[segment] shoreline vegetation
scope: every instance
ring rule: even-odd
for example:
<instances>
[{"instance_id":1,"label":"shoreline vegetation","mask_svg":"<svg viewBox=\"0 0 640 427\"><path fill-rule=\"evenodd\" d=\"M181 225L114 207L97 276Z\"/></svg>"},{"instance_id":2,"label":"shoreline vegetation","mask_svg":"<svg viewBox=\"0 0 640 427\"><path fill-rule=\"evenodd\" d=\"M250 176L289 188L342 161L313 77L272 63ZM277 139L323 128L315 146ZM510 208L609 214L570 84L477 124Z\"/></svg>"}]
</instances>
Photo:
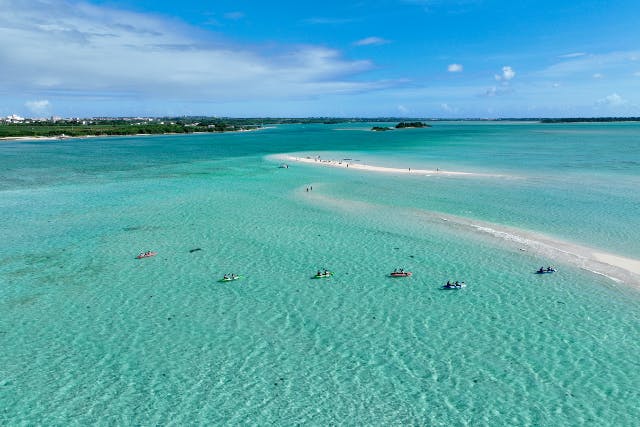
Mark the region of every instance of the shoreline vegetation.
<instances>
[{"instance_id":1,"label":"shoreline vegetation","mask_svg":"<svg viewBox=\"0 0 640 427\"><path fill-rule=\"evenodd\" d=\"M0 140L15 139L79 137L98 136L116 136L235 132L261 129L266 125L289 124L318 124L333 125L343 123L354 123L399 122L394 128L396 129L432 127L422 121L464 121L505 122L509 121L524 122L535 122L549 124L578 123L640 122L640 117L605 117L583 118L513 118L491 119L421 119L417 121L409 121L403 118L393 117L361 118L339 118L323 117L301 118L227 118L195 116L191 117L163 117L159 118L141 117L130 117L112 118L108 117L92 118L76 118L26 119L14 115L0 119ZM374 126L371 131L385 131L394 129L388 126Z\"/></svg>"},{"instance_id":2,"label":"shoreline vegetation","mask_svg":"<svg viewBox=\"0 0 640 427\"><path fill-rule=\"evenodd\" d=\"M416 121L414 122L401 122L395 125L395 129L416 128L428 128L432 127L432 126L421 121ZM370 130L378 132L385 131L394 130L394 127L380 126L375 126Z\"/></svg>"},{"instance_id":3,"label":"shoreline vegetation","mask_svg":"<svg viewBox=\"0 0 640 427\"><path fill-rule=\"evenodd\" d=\"M250 123L238 120L224 120L193 117L195 118L130 118L68 119L34 120L25 119L20 122L0 123L0 139L63 138L98 136L122 136L145 135L203 133L215 133L258 130L263 126L259 123Z\"/></svg>"},{"instance_id":4,"label":"shoreline vegetation","mask_svg":"<svg viewBox=\"0 0 640 427\"><path fill-rule=\"evenodd\" d=\"M396 129L411 128L419 128L432 127L432 126L421 121L417 121L413 122L402 122L398 123L395 127Z\"/></svg>"},{"instance_id":5,"label":"shoreline vegetation","mask_svg":"<svg viewBox=\"0 0 640 427\"><path fill-rule=\"evenodd\" d=\"M596 123L619 122L640 122L640 117L596 117L592 118L548 118L540 119L540 123L550 124L557 123Z\"/></svg>"}]
</instances>

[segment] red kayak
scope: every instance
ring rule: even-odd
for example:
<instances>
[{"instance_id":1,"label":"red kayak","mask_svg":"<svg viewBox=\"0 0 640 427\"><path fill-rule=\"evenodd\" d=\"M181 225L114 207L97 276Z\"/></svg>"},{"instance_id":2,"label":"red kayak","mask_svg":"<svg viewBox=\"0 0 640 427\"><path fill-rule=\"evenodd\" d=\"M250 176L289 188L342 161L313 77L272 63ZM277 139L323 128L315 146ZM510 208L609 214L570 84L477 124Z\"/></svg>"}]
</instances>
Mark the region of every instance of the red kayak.
<instances>
[{"instance_id":1,"label":"red kayak","mask_svg":"<svg viewBox=\"0 0 640 427\"><path fill-rule=\"evenodd\" d=\"M392 277L410 277L412 276L412 272L393 272L389 274Z\"/></svg>"},{"instance_id":2,"label":"red kayak","mask_svg":"<svg viewBox=\"0 0 640 427\"><path fill-rule=\"evenodd\" d=\"M157 255L159 253L155 252L143 252L145 253L140 253L137 257L136 255L136 259L140 259L152 257Z\"/></svg>"}]
</instances>

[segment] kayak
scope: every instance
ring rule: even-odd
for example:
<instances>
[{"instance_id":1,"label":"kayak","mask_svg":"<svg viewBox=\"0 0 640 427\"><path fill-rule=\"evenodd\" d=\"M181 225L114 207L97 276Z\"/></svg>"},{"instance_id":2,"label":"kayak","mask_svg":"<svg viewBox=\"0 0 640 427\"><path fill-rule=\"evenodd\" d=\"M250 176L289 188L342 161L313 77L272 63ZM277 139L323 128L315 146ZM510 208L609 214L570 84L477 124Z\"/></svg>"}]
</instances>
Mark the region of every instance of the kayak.
<instances>
[{"instance_id":1,"label":"kayak","mask_svg":"<svg viewBox=\"0 0 640 427\"><path fill-rule=\"evenodd\" d=\"M242 276L234 276L236 277L231 277L223 278L219 280L217 281L219 282L228 282L241 279Z\"/></svg>"},{"instance_id":2,"label":"kayak","mask_svg":"<svg viewBox=\"0 0 640 427\"><path fill-rule=\"evenodd\" d=\"M392 272L391 274L390 272L390 277L410 277L412 276L412 272Z\"/></svg>"},{"instance_id":3,"label":"kayak","mask_svg":"<svg viewBox=\"0 0 640 427\"><path fill-rule=\"evenodd\" d=\"M327 272L326 274L322 274L318 275L319 274L314 275L313 279L327 278L331 277L333 274L333 272Z\"/></svg>"},{"instance_id":4,"label":"kayak","mask_svg":"<svg viewBox=\"0 0 640 427\"><path fill-rule=\"evenodd\" d=\"M463 282L457 285L453 284L449 285L443 285L442 288L443 289L447 290L452 289L461 289L466 287L466 284Z\"/></svg>"},{"instance_id":5,"label":"kayak","mask_svg":"<svg viewBox=\"0 0 640 427\"><path fill-rule=\"evenodd\" d=\"M553 273L557 271L554 269L551 270L546 270L542 271L538 270L534 273L536 274L542 274Z\"/></svg>"},{"instance_id":6,"label":"kayak","mask_svg":"<svg viewBox=\"0 0 640 427\"><path fill-rule=\"evenodd\" d=\"M140 259L152 257L157 255L159 253L155 252L151 252L147 253L142 253L137 256L136 255L136 259Z\"/></svg>"}]
</instances>

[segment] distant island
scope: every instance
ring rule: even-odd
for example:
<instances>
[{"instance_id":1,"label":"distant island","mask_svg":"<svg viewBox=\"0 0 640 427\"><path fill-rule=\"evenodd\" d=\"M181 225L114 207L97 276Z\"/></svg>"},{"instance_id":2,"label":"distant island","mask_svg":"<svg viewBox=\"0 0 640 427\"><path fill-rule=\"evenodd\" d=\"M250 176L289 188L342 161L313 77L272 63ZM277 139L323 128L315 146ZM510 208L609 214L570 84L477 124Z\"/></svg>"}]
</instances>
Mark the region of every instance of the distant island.
<instances>
[{"instance_id":1,"label":"distant island","mask_svg":"<svg viewBox=\"0 0 640 427\"><path fill-rule=\"evenodd\" d=\"M398 123L395 127L395 129L413 128L420 128L433 127L430 125L420 121L410 122L403 122ZM380 132L394 130L394 127L374 126L370 129L373 131Z\"/></svg>"},{"instance_id":2,"label":"distant island","mask_svg":"<svg viewBox=\"0 0 640 427\"><path fill-rule=\"evenodd\" d=\"M380 123L399 122L395 127L373 126L372 131L382 132L395 129L416 128L427 128L432 126L421 120L436 121L479 121L506 122L510 121L527 122L536 122L548 124L561 123L640 122L640 117L604 117L582 118L544 118L452 119L434 118L411 121L401 117L351 118L320 117L298 118L278 118L274 117L240 118L196 116L182 117L119 117L65 118L56 117L46 118L25 118L15 115L0 118L0 139L23 138L57 138L91 136L98 136L209 133L236 132L255 130L262 128L266 125L289 124L315 125L319 124L332 125L340 123Z\"/></svg>"},{"instance_id":3,"label":"distant island","mask_svg":"<svg viewBox=\"0 0 640 427\"><path fill-rule=\"evenodd\" d=\"M255 130L260 128L261 124L232 120L225 120L206 118L122 118L60 119L56 118L48 119L23 119L16 116L10 116L4 123L0 123L0 138L37 138L98 136L172 134L205 133Z\"/></svg>"},{"instance_id":4,"label":"distant island","mask_svg":"<svg viewBox=\"0 0 640 427\"><path fill-rule=\"evenodd\" d=\"M633 122L640 121L640 117L595 117L593 118L547 118L539 120L542 123L588 123L595 122L599 123L604 122Z\"/></svg>"},{"instance_id":5,"label":"distant island","mask_svg":"<svg viewBox=\"0 0 640 427\"><path fill-rule=\"evenodd\" d=\"M395 128L399 129L406 128L419 128L430 127L432 126L423 122L417 121L415 122L401 122L396 125Z\"/></svg>"},{"instance_id":6,"label":"distant island","mask_svg":"<svg viewBox=\"0 0 640 427\"><path fill-rule=\"evenodd\" d=\"M403 119L390 117L366 118L344 118L322 117L298 118L276 118L272 117L250 118L211 117L201 116L177 117L115 117L67 118L54 117L48 118L25 118L15 115L0 118L0 139L19 138L55 138L97 136L115 136L169 134L214 133L246 131L260 129L265 125L288 124L330 124L368 122L391 122ZM420 121L417 126L407 126L404 121L395 127L425 127Z\"/></svg>"}]
</instances>

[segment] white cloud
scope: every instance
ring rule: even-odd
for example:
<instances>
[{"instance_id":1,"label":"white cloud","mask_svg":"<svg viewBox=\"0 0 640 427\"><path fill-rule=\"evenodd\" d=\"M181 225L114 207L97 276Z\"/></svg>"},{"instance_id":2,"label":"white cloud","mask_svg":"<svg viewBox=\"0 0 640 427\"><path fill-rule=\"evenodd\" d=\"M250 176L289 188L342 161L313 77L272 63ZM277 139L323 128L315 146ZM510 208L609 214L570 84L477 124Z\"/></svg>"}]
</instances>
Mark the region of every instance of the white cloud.
<instances>
[{"instance_id":1,"label":"white cloud","mask_svg":"<svg viewBox=\"0 0 640 427\"><path fill-rule=\"evenodd\" d=\"M406 106L402 105L398 105L397 108L400 113L405 114L409 112L409 110Z\"/></svg>"},{"instance_id":2,"label":"white cloud","mask_svg":"<svg viewBox=\"0 0 640 427\"><path fill-rule=\"evenodd\" d=\"M613 93L597 101L597 104L600 105L611 107L618 107L626 105L628 101L620 96L620 95L616 93Z\"/></svg>"},{"instance_id":3,"label":"white cloud","mask_svg":"<svg viewBox=\"0 0 640 427\"><path fill-rule=\"evenodd\" d=\"M597 79L601 79L605 76L603 74L599 73L594 73L592 76L593 78Z\"/></svg>"},{"instance_id":4,"label":"white cloud","mask_svg":"<svg viewBox=\"0 0 640 427\"><path fill-rule=\"evenodd\" d=\"M370 61L345 59L338 50L316 46L275 46L269 50L262 47L242 46L176 20L100 6L74 0L22 0L18 2L0 0L0 39L11 43L0 43L4 92L18 96L26 94L36 97L60 96L140 99L160 98L170 100L218 102L264 99L288 99L361 92L395 85L390 81L369 81L352 78L374 67Z\"/></svg>"},{"instance_id":5,"label":"white cloud","mask_svg":"<svg viewBox=\"0 0 640 427\"><path fill-rule=\"evenodd\" d=\"M457 113L458 111L458 109L453 107L446 103L441 103L440 106L442 110L448 113Z\"/></svg>"},{"instance_id":6,"label":"white cloud","mask_svg":"<svg viewBox=\"0 0 640 427\"><path fill-rule=\"evenodd\" d=\"M631 62L634 62L633 58L639 57L640 52L634 51L613 52L597 55L585 55L580 57L570 58L552 65L538 73L539 76L556 79L557 78L571 77L586 73L593 74L594 70L605 72L609 75L614 75L624 70L628 70ZM633 65L634 69L637 66Z\"/></svg>"},{"instance_id":7,"label":"white cloud","mask_svg":"<svg viewBox=\"0 0 640 427\"><path fill-rule=\"evenodd\" d=\"M47 100L34 100L32 101L26 101L25 106L34 114L46 114L50 113L51 107L51 103Z\"/></svg>"},{"instance_id":8,"label":"white cloud","mask_svg":"<svg viewBox=\"0 0 640 427\"><path fill-rule=\"evenodd\" d=\"M515 75L516 74L511 67L507 66L506 66L502 68L503 72L503 79L506 80L511 80Z\"/></svg>"},{"instance_id":9,"label":"white cloud","mask_svg":"<svg viewBox=\"0 0 640 427\"><path fill-rule=\"evenodd\" d=\"M512 67L508 66L503 66L502 69L502 73L501 75L495 74L494 76L495 80L500 81L508 81L514 78L516 74Z\"/></svg>"},{"instance_id":10,"label":"white cloud","mask_svg":"<svg viewBox=\"0 0 640 427\"><path fill-rule=\"evenodd\" d=\"M637 77L640 77L640 71L636 72L633 74L633 75Z\"/></svg>"},{"instance_id":11,"label":"white cloud","mask_svg":"<svg viewBox=\"0 0 640 427\"><path fill-rule=\"evenodd\" d=\"M235 12L229 12L224 14L224 17L231 20L237 20L241 19L245 17L245 15L243 12L237 11L233 11Z\"/></svg>"},{"instance_id":12,"label":"white cloud","mask_svg":"<svg viewBox=\"0 0 640 427\"><path fill-rule=\"evenodd\" d=\"M368 37L359 40L353 43L354 45L358 46L379 45L385 44L389 43L389 41L385 39L378 37Z\"/></svg>"},{"instance_id":13,"label":"white cloud","mask_svg":"<svg viewBox=\"0 0 640 427\"><path fill-rule=\"evenodd\" d=\"M453 64L448 65L448 71L451 72L462 72L463 70L463 66L460 64L453 63Z\"/></svg>"},{"instance_id":14,"label":"white cloud","mask_svg":"<svg viewBox=\"0 0 640 427\"><path fill-rule=\"evenodd\" d=\"M498 91L498 88L494 86L485 91L484 95L488 97L492 97L497 95Z\"/></svg>"},{"instance_id":15,"label":"white cloud","mask_svg":"<svg viewBox=\"0 0 640 427\"><path fill-rule=\"evenodd\" d=\"M586 53L580 52L574 52L576 53L571 53L557 56L560 58L572 58L584 56L586 55Z\"/></svg>"},{"instance_id":16,"label":"white cloud","mask_svg":"<svg viewBox=\"0 0 640 427\"><path fill-rule=\"evenodd\" d=\"M508 94L513 92L513 90L508 86L502 86L500 87L494 86L489 88L480 96L489 97L493 97Z\"/></svg>"},{"instance_id":17,"label":"white cloud","mask_svg":"<svg viewBox=\"0 0 640 427\"><path fill-rule=\"evenodd\" d=\"M552 86L553 88L557 88L561 86L560 83L553 83Z\"/></svg>"}]
</instances>

